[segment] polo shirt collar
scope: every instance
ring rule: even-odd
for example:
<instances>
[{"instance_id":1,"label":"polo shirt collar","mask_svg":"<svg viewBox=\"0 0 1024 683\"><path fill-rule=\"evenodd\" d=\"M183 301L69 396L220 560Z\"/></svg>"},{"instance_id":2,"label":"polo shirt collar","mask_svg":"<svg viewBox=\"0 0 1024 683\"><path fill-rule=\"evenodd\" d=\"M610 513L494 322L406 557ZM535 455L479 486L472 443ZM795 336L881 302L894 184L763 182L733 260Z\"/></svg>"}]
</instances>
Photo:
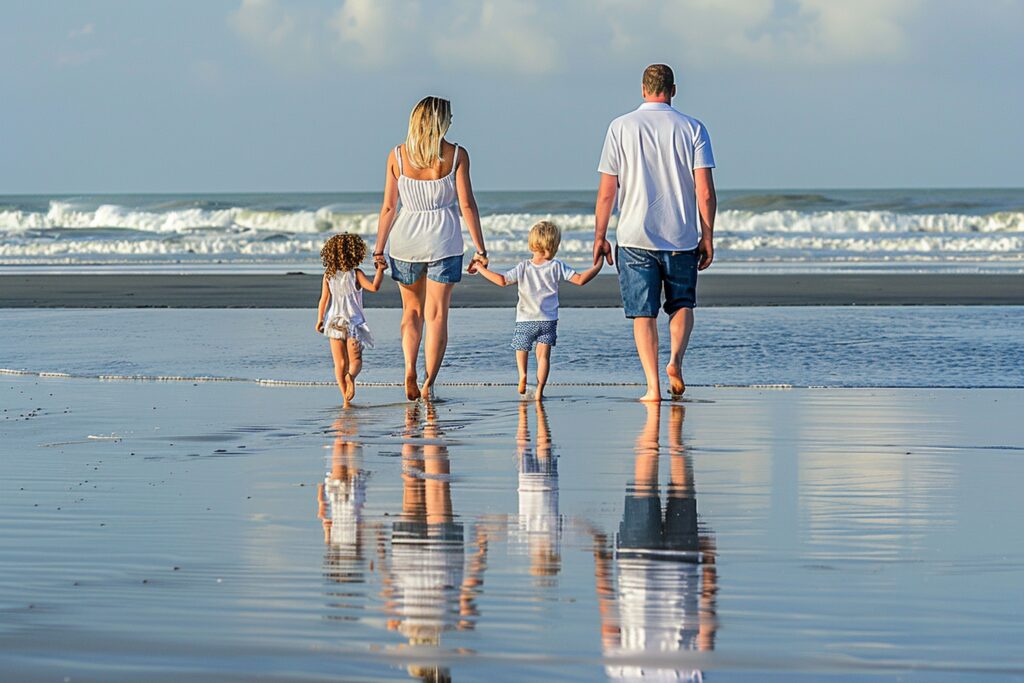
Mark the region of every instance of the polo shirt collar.
<instances>
[{"instance_id":1,"label":"polo shirt collar","mask_svg":"<svg viewBox=\"0 0 1024 683\"><path fill-rule=\"evenodd\" d=\"M674 109L670 104L659 102L643 102L638 109L641 110L657 110L666 111Z\"/></svg>"}]
</instances>

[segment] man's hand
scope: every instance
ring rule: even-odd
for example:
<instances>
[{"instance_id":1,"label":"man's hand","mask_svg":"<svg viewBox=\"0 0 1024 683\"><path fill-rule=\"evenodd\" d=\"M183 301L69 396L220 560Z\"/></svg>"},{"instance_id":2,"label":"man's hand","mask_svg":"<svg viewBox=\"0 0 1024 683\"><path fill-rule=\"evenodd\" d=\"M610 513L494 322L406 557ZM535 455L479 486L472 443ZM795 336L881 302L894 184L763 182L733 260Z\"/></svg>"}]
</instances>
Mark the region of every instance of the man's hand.
<instances>
[{"instance_id":1,"label":"man's hand","mask_svg":"<svg viewBox=\"0 0 1024 683\"><path fill-rule=\"evenodd\" d=\"M606 240L608 239L595 239L594 246L593 261L593 265L598 265L604 258L608 265L614 265L612 249L611 244Z\"/></svg>"},{"instance_id":2,"label":"man's hand","mask_svg":"<svg viewBox=\"0 0 1024 683\"><path fill-rule=\"evenodd\" d=\"M712 239L709 237L702 237L699 243L698 250L698 270L702 271L708 268L713 261L714 255L714 251Z\"/></svg>"}]
</instances>

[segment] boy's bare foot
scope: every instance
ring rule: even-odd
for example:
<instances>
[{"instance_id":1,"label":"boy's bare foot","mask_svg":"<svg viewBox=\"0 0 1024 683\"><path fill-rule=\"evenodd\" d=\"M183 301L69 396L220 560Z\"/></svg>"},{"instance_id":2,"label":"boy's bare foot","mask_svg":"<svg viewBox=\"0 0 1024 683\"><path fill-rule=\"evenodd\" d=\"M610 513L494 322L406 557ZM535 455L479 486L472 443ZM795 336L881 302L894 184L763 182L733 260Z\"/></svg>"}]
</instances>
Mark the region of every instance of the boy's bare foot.
<instances>
[{"instance_id":1,"label":"boy's bare foot","mask_svg":"<svg viewBox=\"0 0 1024 683\"><path fill-rule=\"evenodd\" d=\"M407 375L405 379L405 388L407 399L411 401L417 400L421 395L420 390L417 383L417 379L415 375Z\"/></svg>"},{"instance_id":2,"label":"boy's bare foot","mask_svg":"<svg viewBox=\"0 0 1024 683\"><path fill-rule=\"evenodd\" d=\"M518 394L525 394L527 387L527 378L524 376L520 376L518 384Z\"/></svg>"},{"instance_id":3,"label":"boy's bare foot","mask_svg":"<svg viewBox=\"0 0 1024 683\"><path fill-rule=\"evenodd\" d=\"M677 399L681 397L685 391L685 385L679 368L673 364L669 364L666 368L670 386L670 393L673 399Z\"/></svg>"},{"instance_id":4,"label":"boy's bare foot","mask_svg":"<svg viewBox=\"0 0 1024 683\"><path fill-rule=\"evenodd\" d=\"M356 390L355 381L350 374L346 374L345 378L344 397L345 401L347 402L354 398Z\"/></svg>"},{"instance_id":5,"label":"boy's bare foot","mask_svg":"<svg viewBox=\"0 0 1024 683\"><path fill-rule=\"evenodd\" d=\"M650 390L638 399L638 400L642 402L660 402L662 398L659 392Z\"/></svg>"}]
</instances>

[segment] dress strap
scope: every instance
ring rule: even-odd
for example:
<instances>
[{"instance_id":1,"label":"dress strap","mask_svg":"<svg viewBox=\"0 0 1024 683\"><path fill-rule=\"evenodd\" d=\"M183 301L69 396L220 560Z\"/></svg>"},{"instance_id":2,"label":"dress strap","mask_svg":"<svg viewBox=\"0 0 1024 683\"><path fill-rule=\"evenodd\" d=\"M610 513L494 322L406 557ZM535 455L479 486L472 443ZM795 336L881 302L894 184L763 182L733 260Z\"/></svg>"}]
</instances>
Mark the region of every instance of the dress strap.
<instances>
[{"instance_id":1,"label":"dress strap","mask_svg":"<svg viewBox=\"0 0 1024 683\"><path fill-rule=\"evenodd\" d=\"M450 173L454 174L458 161L459 147L458 143L455 143L454 148L453 160L453 164L452 169Z\"/></svg>"},{"instance_id":2,"label":"dress strap","mask_svg":"<svg viewBox=\"0 0 1024 683\"><path fill-rule=\"evenodd\" d=\"M394 150L395 155L400 177L403 174L403 168L401 150L401 145L397 145Z\"/></svg>"}]
</instances>

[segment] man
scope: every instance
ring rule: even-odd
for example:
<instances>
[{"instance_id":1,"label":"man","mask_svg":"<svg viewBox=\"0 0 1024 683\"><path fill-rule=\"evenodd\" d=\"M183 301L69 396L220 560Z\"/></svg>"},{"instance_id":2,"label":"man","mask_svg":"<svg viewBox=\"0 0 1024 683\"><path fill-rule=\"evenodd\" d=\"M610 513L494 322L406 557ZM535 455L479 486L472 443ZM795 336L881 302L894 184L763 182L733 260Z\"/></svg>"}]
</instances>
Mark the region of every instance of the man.
<instances>
[{"instance_id":1,"label":"man","mask_svg":"<svg viewBox=\"0 0 1024 683\"><path fill-rule=\"evenodd\" d=\"M617 259L625 315L633 321L635 343L646 378L647 390L640 401L660 401L657 316L664 290L664 309L670 320L671 353L666 370L673 399L685 392L681 366L693 325L697 272L710 266L713 259L713 227L717 204L712 174L715 165L708 131L701 122L674 109L670 103L676 92L673 72L669 66L655 63L644 70L642 89L643 102L638 109L614 120L609 126L598 170L601 174L595 212L594 264L605 258L610 265ZM615 259L606 237L608 223L617 198L619 209Z\"/></svg>"}]
</instances>

